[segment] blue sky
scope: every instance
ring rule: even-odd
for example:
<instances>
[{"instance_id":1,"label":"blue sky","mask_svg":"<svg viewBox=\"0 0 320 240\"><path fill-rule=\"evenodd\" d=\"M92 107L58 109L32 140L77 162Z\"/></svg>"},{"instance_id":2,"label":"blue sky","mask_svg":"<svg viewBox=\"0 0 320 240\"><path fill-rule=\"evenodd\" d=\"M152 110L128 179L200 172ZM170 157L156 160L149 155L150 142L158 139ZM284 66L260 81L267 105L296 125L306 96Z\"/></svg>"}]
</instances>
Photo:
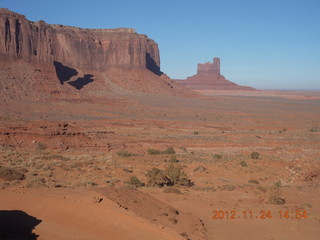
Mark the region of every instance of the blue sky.
<instances>
[{"instance_id":1,"label":"blue sky","mask_svg":"<svg viewBox=\"0 0 320 240\"><path fill-rule=\"evenodd\" d=\"M89 28L107 28L126 27L135 28L138 33L146 34L157 42L160 48L161 70L173 78L183 79L196 73L197 64L211 61L215 57L221 57L221 72L226 78L239 84L264 89L320 89L320 0L169 0L62 0L49 1L39 0L0 0L0 6L25 15L29 19L33 21L43 20L47 22Z\"/></svg>"}]
</instances>

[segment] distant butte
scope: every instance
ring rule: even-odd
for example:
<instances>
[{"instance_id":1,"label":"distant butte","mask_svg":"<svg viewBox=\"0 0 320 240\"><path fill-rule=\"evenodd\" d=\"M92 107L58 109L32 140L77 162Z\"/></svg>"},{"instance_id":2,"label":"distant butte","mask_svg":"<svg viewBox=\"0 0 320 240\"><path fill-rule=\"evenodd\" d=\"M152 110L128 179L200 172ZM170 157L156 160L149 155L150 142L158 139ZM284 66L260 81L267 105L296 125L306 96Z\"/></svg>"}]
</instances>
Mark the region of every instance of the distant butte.
<instances>
[{"instance_id":1,"label":"distant butte","mask_svg":"<svg viewBox=\"0 0 320 240\"><path fill-rule=\"evenodd\" d=\"M203 90L255 90L254 88L245 86L241 86L235 83L228 80L222 75L220 73L220 59L215 56L212 63L208 62L203 64L198 64L197 69L197 74L190 77L184 80L176 80L176 82L190 89L202 91Z\"/></svg>"}]
</instances>

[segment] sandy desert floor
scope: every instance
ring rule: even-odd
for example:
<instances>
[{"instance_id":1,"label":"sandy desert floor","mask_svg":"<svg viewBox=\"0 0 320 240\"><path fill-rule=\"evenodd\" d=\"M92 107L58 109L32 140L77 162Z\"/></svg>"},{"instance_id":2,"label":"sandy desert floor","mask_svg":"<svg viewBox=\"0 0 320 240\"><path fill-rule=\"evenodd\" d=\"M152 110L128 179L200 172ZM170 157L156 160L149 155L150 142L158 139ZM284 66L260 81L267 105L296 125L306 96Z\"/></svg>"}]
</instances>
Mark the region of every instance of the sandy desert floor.
<instances>
[{"instance_id":1,"label":"sandy desert floor","mask_svg":"<svg viewBox=\"0 0 320 240\"><path fill-rule=\"evenodd\" d=\"M123 95L123 99L112 99L99 103L68 101L47 104L43 102L17 102L1 107L0 144L0 220L6 222L4 229L12 235L12 227L23 229L15 237L28 233L34 239L160 239L245 239L280 240L320 239L320 92L258 92L254 93L205 93L207 97L186 99L177 97L149 96L142 94L133 96ZM179 171L190 183L159 187L148 183L150 179L146 174L153 168L168 171L169 165ZM132 180L134 176L146 185L141 186Z\"/></svg>"}]
</instances>

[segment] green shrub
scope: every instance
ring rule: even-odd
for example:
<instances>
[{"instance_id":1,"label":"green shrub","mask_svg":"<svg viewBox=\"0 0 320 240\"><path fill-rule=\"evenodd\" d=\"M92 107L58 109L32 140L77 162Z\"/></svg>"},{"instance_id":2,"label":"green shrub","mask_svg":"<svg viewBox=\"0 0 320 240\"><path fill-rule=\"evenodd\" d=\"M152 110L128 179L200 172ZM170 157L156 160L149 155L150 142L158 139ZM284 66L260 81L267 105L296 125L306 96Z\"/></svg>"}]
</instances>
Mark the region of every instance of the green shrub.
<instances>
[{"instance_id":1,"label":"green shrub","mask_svg":"<svg viewBox=\"0 0 320 240\"><path fill-rule=\"evenodd\" d=\"M199 135L199 131L194 131L194 135Z\"/></svg>"},{"instance_id":2,"label":"green shrub","mask_svg":"<svg viewBox=\"0 0 320 240\"><path fill-rule=\"evenodd\" d=\"M174 154L176 153L173 147L168 147L166 150L162 151L150 148L148 150L148 154L153 155L168 154Z\"/></svg>"},{"instance_id":3,"label":"green shrub","mask_svg":"<svg viewBox=\"0 0 320 240\"><path fill-rule=\"evenodd\" d=\"M131 175L130 180L128 183L131 185L135 186L136 188L141 187L143 187L145 184L138 179L138 177L134 176L132 176Z\"/></svg>"},{"instance_id":4,"label":"green shrub","mask_svg":"<svg viewBox=\"0 0 320 240\"><path fill-rule=\"evenodd\" d=\"M259 159L260 155L259 153L254 151L254 153L253 151L250 155L251 159Z\"/></svg>"},{"instance_id":5,"label":"green shrub","mask_svg":"<svg viewBox=\"0 0 320 240\"><path fill-rule=\"evenodd\" d=\"M163 170L156 168L154 168L148 171L146 175L148 178L148 185L151 186L157 186L162 187L166 185L167 186L179 185L184 186L191 186L193 185L192 181L188 178L186 174L183 170L182 167L178 166L177 167L173 164L170 164L167 168Z\"/></svg>"},{"instance_id":6,"label":"green shrub","mask_svg":"<svg viewBox=\"0 0 320 240\"><path fill-rule=\"evenodd\" d=\"M41 152L42 151L46 150L47 149L47 145L40 142L38 142L37 141L36 146L37 151Z\"/></svg>"},{"instance_id":7,"label":"green shrub","mask_svg":"<svg viewBox=\"0 0 320 240\"><path fill-rule=\"evenodd\" d=\"M168 180L164 173L164 170L162 170L157 168L153 168L147 172L146 175L148 178L148 185L151 186L157 186L161 187L168 184Z\"/></svg>"},{"instance_id":8,"label":"green shrub","mask_svg":"<svg viewBox=\"0 0 320 240\"><path fill-rule=\"evenodd\" d=\"M189 186L191 185L191 181L188 178L186 174L183 170L181 166L177 166L177 168L174 164L170 164L165 170L165 175L169 180L169 185L176 185Z\"/></svg>"},{"instance_id":9,"label":"green shrub","mask_svg":"<svg viewBox=\"0 0 320 240\"><path fill-rule=\"evenodd\" d=\"M64 161L69 161L70 159L69 157L65 157L61 155L49 155L45 156L40 156L42 157L38 156L33 159L51 160L56 159Z\"/></svg>"},{"instance_id":10,"label":"green shrub","mask_svg":"<svg viewBox=\"0 0 320 240\"><path fill-rule=\"evenodd\" d=\"M273 184L273 188L280 188L282 185L281 181L277 180L279 181L274 182Z\"/></svg>"},{"instance_id":11,"label":"green shrub","mask_svg":"<svg viewBox=\"0 0 320 240\"><path fill-rule=\"evenodd\" d=\"M241 161L240 164L242 167L248 167L247 163L245 161Z\"/></svg>"},{"instance_id":12,"label":"green shrub","mask_svg":"<svg viewBox=\"0 0 320 240\"><path fill-rule=\"evenodd\" d=\"M222 157L222 155L220 154L214 154L213 158L214 157L216 159L221 159Z\"/></svg>"},{"instance_id":13,"label":"green shrub","mask_svg":"<svg viewBox=\"0 0 320 240\"><path fill-rule=\"evenodd\" d=\"M164 154L175 154L176 152L173 147L168 147L168 148L160 153Z\"/></svg>"},{"instance_id":14,"label":"green shrub","mask_svg":"<svg viewBox=\"0 0 320 240\"><path fill-rule=\"evenodd\" d=\"M127 157L136 156L136 154L130 153L129 152L125 150L120 150L122 151L118 151L117 154L118 156L123 157Z\"/></svg>"},{"instance_id":15,"label":"green shrub","mask_svg":"<svg viewBox=\"0 0 320 240\"><path fill-rule=\"evenodd\" d=\"M318 132L318 128L316 127L312 127L310 130L310 132Z\"/></svg>"},{"instance_id":16,"label":"green shrub","mask_svg":"<svg viewBox=\"0 0 320 240\"><path fill-rule=\"evenodd\" d=\"M148 154L153 155L160 155L161 153L161 151L159 150L154 149L150 148L148 150Z\"/></svg>"}]
</instances>

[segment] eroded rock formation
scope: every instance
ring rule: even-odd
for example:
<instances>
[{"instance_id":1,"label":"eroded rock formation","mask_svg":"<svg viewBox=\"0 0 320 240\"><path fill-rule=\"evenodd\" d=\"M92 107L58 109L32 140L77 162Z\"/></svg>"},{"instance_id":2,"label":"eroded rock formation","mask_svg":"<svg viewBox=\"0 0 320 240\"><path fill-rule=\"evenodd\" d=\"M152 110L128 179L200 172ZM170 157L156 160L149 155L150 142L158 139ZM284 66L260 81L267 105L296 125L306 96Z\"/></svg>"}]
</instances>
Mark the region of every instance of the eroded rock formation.
<instances>
[{"instance_id":1,"label":"eroded rock formation","mask_svg":"<svg viewBox=\"0 0 320 240\"><path fill-rule=\"evenodd\" d=\"M215 73L220 75L220 59L218 58L214 58L212 63L209 62L202 64L199 63L197 67L197 72L198 74L205 73Z\"/></svg>"},{"instance_id":2,"label":"eroded rock formation","mask_svg":"<svg viewBox=\"0 0 320 240\"><path fill-rule=\"evenodd\" d=\"M127 29L123 28L117 29L85 29L74 27L59 25L52 25L48 24L43 21L35 22L28 21L24 16L2 8L0 12L0 60L13 60L22 59L28 62L36 63L39 62L59 62L69 67L93 70L103 71L113 66L119 66L140 68L144 69L146 68L159 75L160 73L160 63L159 52L157 44L145 35L137 34L134 29Z\"/></svg>"},{"instance_id":3,"label":"eroded rock formation","mask_svg":"<svg viewBox=\"0 0 320 240\"><path fill-rule=\"evenodd\" d=\"M160 71L160 62L159 51L157 43L145 35L136 33L134 29L121 28L115 29L85 29L69 26L48 24L43 21L34 22L30 21L23 15L9 11L8 9L0 8L0 93L1 99L41 99L45 98L64 99L71 98L97 100L97 96L104 99L109 97L112 92L116 94L126 94L130 92L140 92L170 95L186 95L193 93L177 84Z\"/></svg>"},{"instance_id":4,"label":"eroded rock formation","mask_svg":"<svg viewBox=\"0 0 320 240\"><path fill-rule=\"evenodd\" d=\"M184 86L193 90L254 90L253 88L244 86L237 85L237 84L228 80L222 75L220 73L220 58L214 58L212 63L208 62L203 64L198 64L197 74L187 78L186 80L176 80L176 82Z\"/></svg>"}]
</instances>

